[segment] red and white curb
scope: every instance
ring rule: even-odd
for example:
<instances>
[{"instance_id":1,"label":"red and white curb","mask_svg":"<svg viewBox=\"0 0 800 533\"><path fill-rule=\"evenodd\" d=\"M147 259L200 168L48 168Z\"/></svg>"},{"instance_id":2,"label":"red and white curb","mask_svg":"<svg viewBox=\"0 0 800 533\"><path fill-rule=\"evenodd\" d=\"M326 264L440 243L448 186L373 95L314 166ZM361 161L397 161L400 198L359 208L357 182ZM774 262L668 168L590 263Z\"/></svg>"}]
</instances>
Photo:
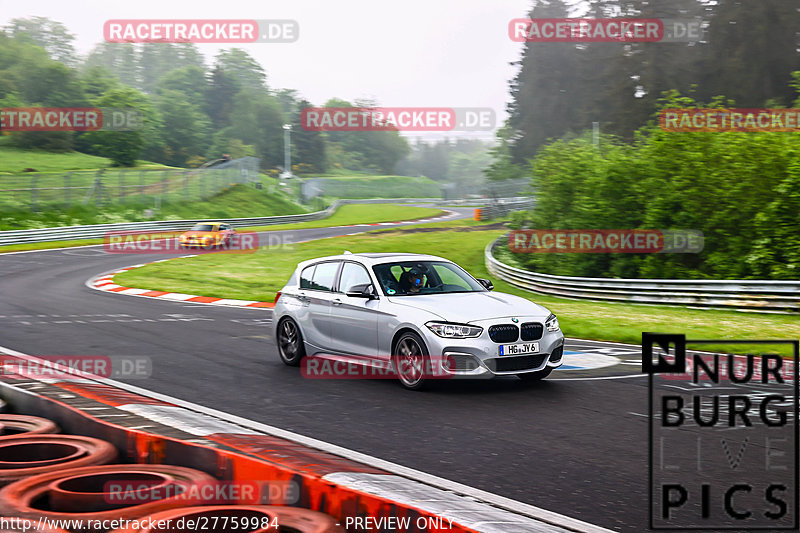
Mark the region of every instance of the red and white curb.
<instances>
[{"instance_id":1,"label":"red and white curb","mask_svg":"<svg viewBox=\"0 0 800 533\"><path fill-rule=\"evenodd\" d=\"M213 297L129 287L114 283L114 275L151 264L177 259L195 257L196 253L177 257L133 265L116 270L104 273L89 279L84 285L92 289L131 296L154 298L165 300L203 304L251 308L273 308L275 302L253 301ZM450 218L457 214L453 211L445 210L445 214L430 218L406 221L388 222L339 226L331 226L332 230L348 227L386 226L392 226L411 223L428 223ZM351 233L343 236L353 236L361 233ZM308 242L310 241L297 241L297 243ZM328 238L334 238L340 236L333 236Z\"/></svg>"},{"instance_id":2,"label":"red and white curb","mask_svg":"<svg viewBox=\"0 0 800 533\"><path fill-rule=\"evenodd\" d=\"M183 302L239 307L258 308L274 308L274 302L252 301L193 295L173 292L127 287L114 282L114 275L151 264L167 261L173 259L195 257L195 255L187 255L169 259L165 259L134 265L102 274L89 279L86 283L88 287L97 290L132 296L144 297Z\"/></svg>"}]
</instances>

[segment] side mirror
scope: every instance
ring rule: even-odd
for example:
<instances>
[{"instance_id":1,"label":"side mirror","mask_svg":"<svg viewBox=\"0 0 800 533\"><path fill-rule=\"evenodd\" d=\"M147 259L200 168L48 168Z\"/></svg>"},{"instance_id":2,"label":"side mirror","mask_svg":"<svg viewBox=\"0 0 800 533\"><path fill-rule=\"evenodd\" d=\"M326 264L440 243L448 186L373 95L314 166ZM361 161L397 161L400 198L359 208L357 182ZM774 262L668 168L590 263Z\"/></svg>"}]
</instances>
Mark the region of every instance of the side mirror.
<instances>
[{"instance_id":1,"label":"side mirror","mask_svg":"<svg viewBox=\"0 0 800 533\"><path fill-rule=\"evenodd\" d=\"M370 300L377 298L374 292L374 288L372 284L362 284L360 285L355 285L349 288L345 293L347 297L364 298Z\"/></svg>"},{"instance_id":2,"label":"side mirror","mask_svg":"<svg viewBox=\"0 0 800 533\"><path fill-rule=\"evenodd\" d=\"M485 288L489 291L493 290L494 287L492 282L490 280L481 278L476 278L479 283Z\"/></svg>"}]
</instances>

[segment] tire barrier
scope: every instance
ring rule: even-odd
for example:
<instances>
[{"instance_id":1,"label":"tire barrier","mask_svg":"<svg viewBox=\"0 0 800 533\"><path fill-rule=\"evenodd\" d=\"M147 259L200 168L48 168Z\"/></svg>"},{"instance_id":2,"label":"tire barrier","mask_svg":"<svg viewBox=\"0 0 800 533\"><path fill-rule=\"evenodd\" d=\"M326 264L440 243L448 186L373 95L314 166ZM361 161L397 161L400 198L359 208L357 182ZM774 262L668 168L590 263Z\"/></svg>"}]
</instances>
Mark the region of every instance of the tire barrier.
<instances>
[{"instance_id":1,"label":"tire barrier","mask_svg":"<svg viewBox=\"0 0 800 533\"><path fill-rule=\"evenodd\" d=\"M45 517L50 520L110 520L129 519L177 508L202 504L200 496L190 491L167 490L157 491L157 487L164 489L171 485L184 487L215 485L218 480L201 471L178 466L133 464L129 465L106 465L67 469L34 476L11 483L0 490L0 513L32 518ZM143 496L137 488L135 493L128 490L114 490L114 486L127 488L143 486L148 488ZM158 498L159 494L175 494L165 497Z\"/></svg>"},{"instance_id":2,"label":"tire barrier","mask_svg":"<svg viewBox=\"0 0 800 533\"><path fill-rule=\"evenodd\" d=\"M107 464L117 459L117 449L108 442L90 437L67 435L42 435L22 435L0 440L0 486L28 477L55 471L63 472L65 469Z\"/></svg>"},{"instance_id":3,"label":"tire barrier","mask_svg":"<svg viewBox=\"0 0 800 533\"><path fill-rule=\"evenodd\" d=\"M256 506L228 505L226 506L203 506L175 509L141 517L139 529L133 527L117 529L111 533L174 533L203 531L207 533L227 533L233 531L245 533L273 533L280 531L303 533L344 533L344 529L337 525L333 518L323 513L299 508L272 506ZM148 524L159 524L164 527L150 528Z\"/></svg>"},{"instance_id":4,"label":"tire barrier","mask_svg":"<svg viewBox=\"0 0 800 533\"><path fill-rule=\"evenodd\" d=\"M60 430L56 423L48 419L32 416L9 414L0 414L0 426L2 426L2 432L0 432L0 440L16 437L22 434L30 435L35 434L52 434L59 433Z\"/></svg>"},{"instance_id":5,"label":"tire barrier","mask_svg":"<svg viewBox=\"0 0 800 533\"><path fill-rule=\"evenodd\" d=\"M5 516L0 516L0 525L2 525L1 533L69 533L68 531L61 529L42 527L35 522L24 522L19 517Z\"/></svg>"}]
</instances>

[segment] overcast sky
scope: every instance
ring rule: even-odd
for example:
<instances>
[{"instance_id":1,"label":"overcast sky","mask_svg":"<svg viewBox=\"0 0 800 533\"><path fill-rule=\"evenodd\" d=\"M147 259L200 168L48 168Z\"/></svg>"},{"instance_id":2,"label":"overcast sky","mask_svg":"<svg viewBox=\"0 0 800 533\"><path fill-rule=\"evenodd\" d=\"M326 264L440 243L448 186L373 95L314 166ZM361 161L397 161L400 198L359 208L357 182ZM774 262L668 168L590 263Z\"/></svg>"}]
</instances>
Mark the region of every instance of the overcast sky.
<instances>
[{"instance_id":1,"label":"overcast sky","mask_svg":"<svg viewBox=\"0 0 800 533\"><path fill-rule=\"evenodd\" d=\"M294 19L299 23L300 37L295 43L258 43L242 45L266 70L270 87L295 89L315 105L321 105L332 96L347 99L372 98L384 106L490 107L496 110L499 124L505 116L504 108L508 98L508 81L517 71L509 63L519 59L522 45L508 39L508 20L526 16L532 0L406 0L402 2L383 2L379 0L225 0L208 4L192 0L81 0L77 2L58 0L0 0L0 24L5 25L13 18L45 16L63 23L76 37L77 50L83 55L103 39L103 23L109 19ZM209 64L221 45L200 44Z\"/></svg>"}]
</instances>

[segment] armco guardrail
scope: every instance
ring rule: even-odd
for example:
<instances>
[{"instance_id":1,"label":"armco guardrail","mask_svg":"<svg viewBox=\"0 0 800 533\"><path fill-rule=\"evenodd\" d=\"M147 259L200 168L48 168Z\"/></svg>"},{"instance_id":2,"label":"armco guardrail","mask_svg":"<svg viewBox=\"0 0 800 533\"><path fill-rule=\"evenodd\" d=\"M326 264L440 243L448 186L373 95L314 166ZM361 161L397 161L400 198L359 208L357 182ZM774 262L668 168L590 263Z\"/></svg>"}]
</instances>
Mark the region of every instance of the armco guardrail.
<instances>
[{"instance_id":1,"label":"armco guardrail","mask_svg":"<svg viewBox=\"0 0 800 533\"><path fill-rule=\"evenodd\" d=\"M335 202L325 210L309 213L278 216L220 219L209 219L153 221L57 227L39 229L0 231L0 246L6 245L65 240L71 240L101 238L110 231L178 231L187 230L196 223L207 221L221 221L230 223L236 226L255 226L280 224L316 220L329 217L340 205L364 203L400 203L425 202L442 203L439 199L376 199L372 200L339 200Z\"/></svg>"},{"instance_id":2,"label":"armco guardrail","mask_svg":"<svg viewBox=\"0 0 800 533\"><path fill-rule=\"evenodd\" d=\"M616 279L560 276L532 272L504 264L493 256L493 251L499 242L505 241L506 237L500 237L485 247L485 263L489 272L496 277L523 289L539 293L572 298L652 304L680 305L709 308L729 308L753 311L788 312L800 312L800 281L736 280L629 279Z\"/></svg>"},{"instance_id":3,"label":"armco guardrail","mask_svg":"<svg viewBox=\"0 0 800 533\"><path fill-rule=\"evenodd\" d=\"M480 216L480 220L488 220L503 216L513 211L531 209L535 203L534 199L523 197L518 197L514 198L504 198L495 200L490 203L481 209Z\"/></svg>"}]
</instances>

